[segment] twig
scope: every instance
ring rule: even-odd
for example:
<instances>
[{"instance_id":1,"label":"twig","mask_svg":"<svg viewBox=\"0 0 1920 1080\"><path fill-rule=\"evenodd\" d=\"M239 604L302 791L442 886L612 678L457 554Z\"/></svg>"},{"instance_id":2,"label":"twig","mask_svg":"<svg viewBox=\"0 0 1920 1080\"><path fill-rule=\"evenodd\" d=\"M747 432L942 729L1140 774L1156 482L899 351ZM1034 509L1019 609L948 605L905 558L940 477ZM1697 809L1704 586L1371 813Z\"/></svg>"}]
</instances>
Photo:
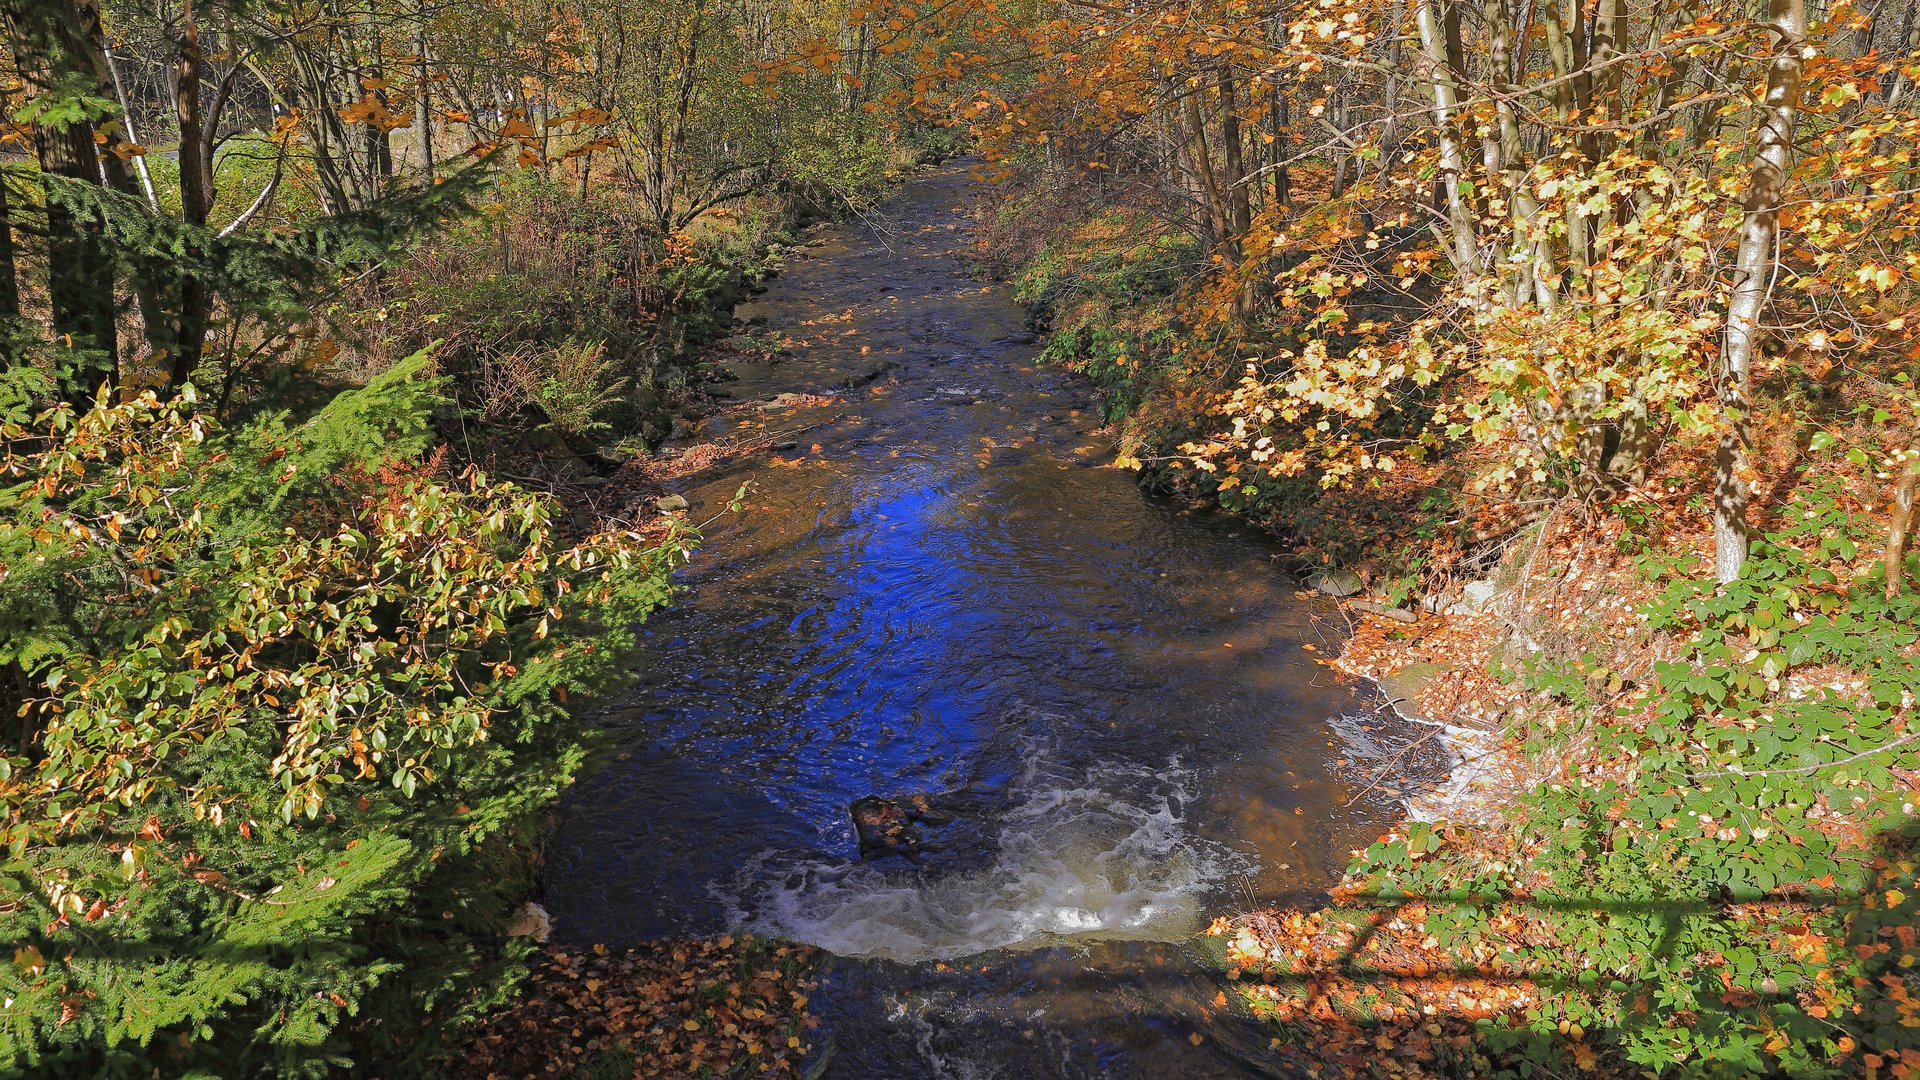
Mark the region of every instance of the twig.
<instances>
[{"instance_id":1,"label":"twig","mask_svg":"<svg viewBox=\"0 0 1920 1080\"><path fill-rule=\"evenodd\" d=\"M1445 728L1441 726L1435 726L1423 735L1391 755L1367 787L1346 801L1342 807L1351 807L1379 788L1380 784L1390 775L1396 772L1404 772L1401 765L1406 756L1414 750L1444 732Z\"/></svg>"},{"instance_id":2,"label":"twig","mask_svg":"<svg viewBox=\"0 0 1920 1080\"><path fill-rule=\"evenodd\" d=\"M1920 741L1920 731L1881 746L1862 751L1842 759L1808 766L1763 770L1744 770L1735 765L1724 770L1685 774L1683 778L1691 780L1730 776L1759 777L1803 774L1843 765L1898 747Z\"/></svg>"}]
</instances>

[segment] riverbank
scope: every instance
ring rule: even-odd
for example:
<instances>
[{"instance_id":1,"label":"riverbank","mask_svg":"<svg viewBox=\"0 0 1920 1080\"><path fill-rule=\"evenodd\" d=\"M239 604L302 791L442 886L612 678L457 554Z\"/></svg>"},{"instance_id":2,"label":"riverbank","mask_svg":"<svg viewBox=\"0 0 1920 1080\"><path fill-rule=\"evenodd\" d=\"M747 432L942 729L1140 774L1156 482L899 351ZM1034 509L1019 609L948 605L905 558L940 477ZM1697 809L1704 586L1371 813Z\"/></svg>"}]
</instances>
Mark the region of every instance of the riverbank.
<instances>
[{"instance_id":1,"label":"riverbank","mask_svg":"<svg viewBox=\"0 0 1920 1080\"><path fill-rule=\"evenodd\" d=\"M662 941L624 948L551 946L543 950L517 1000L482 1023L446 1076L460 1080L501 1080L542 1077L600 1080L674 1076L733 1077L797 1076L817 1021L806 1008L819 958L816 950L803 945L724 934L716 938Z\"/></svg>"},{"instance_id":2,"label":"riverbank","mask_svg":"<svg viewBox=\"0 0 1920 1080\"><path fill-rule=\"evenodd\" d=\"M757 293L837 214L859 213L940 155L936 150L902 145L838 207L821 207L785 192L770 192L717 207L666 238L656 235L627 196L613 190L589 195L540 174L509 175L484 213L455 223L387 272L359 283L342 302L347 340L317 350L318 358L356 373L382 370L400 357L428 347L452 397L445 435L467 461L564 498L582 522L630 516L632 501L608 497L616 475L658 469L658 447L703 417L726 374L727 351L778 349L779 343L759 340L732 318L736 308Z\"/></svg>"},{"instance_id":3,"label":"riverbank","mask_svg":"<svg viewBox=\"0 0 1920 1080\"><path fill-rule=\"evenodd\" d=\"M1306 580L1353 628L1333 666L1380 683L1385 697L1426 721L1457 761L1450 780L1408 802L1403 820L1353 856L1329 905L1270 908L1214 925L1241 1005L1266 1020L1303 1069L1330 1075L1728 1074L1899 1075L1920 1064L1913 1034L1915 815L1913 599L1886 583L1887 481L1898 478L1872 425L1899 406L1872 383L1821 386L1756 418L1757 542L1745 576L1730 587L1713 583L1705 510L1712 451L1684 427L1666 430L1639 480L1604 492L1494 483L1504 464L1487 449L1436 431L1363 484L1333 473L1266 474L1290 438L1275 406L1269 442L1242 433L1257 403L1235 380L1242 359L1299 349L1233 314L1240 284L1147 212L1109 205L1082 218L1034 218L1032 201L1061 194L1021 188L987 210L986 248L1051 337L1044 357L1101 385L1122 454L1147 484L1261 523L1290 545ZM1300 169L1304 210L1288 231L1340 227L1337 200L1314 207L1312 174ZM1462 408L1474 387L1438 387L1419 398L1418 414ZM1755 379L1790 383L1796 360L1783 354Z\"/></svg>"}]
</instances>

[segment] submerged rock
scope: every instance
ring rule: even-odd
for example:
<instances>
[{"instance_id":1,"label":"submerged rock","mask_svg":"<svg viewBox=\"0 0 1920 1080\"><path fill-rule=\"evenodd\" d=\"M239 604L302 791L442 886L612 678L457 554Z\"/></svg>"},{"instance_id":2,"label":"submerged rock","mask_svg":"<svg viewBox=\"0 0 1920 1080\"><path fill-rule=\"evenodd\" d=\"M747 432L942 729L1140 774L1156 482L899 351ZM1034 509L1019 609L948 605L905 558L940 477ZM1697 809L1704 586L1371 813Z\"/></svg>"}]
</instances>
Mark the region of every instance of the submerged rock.
<instances>
[{"instance_id":1,"label":"submerged rock","mask_svg":"<svg viewBox=\"0 0 1920 1080\"><path fill-rule=\"evenodd\" d=\"M656 506L662 512L668 512L683 511L688 509L689 503L684 496L677 494L670 494L657 499Z\"/></svg>"},{"instance_id":2,"label":"submerged rock","mask_svg":"<svg viewBox=\"0 0 1920 1080\"><path fill-rule=\"evenodd\" d=\"M759 405L759 410L766 412L781 411L806 405L810 403L809 395L789 392L784 392Z\"/></svg>"}]
</instances>

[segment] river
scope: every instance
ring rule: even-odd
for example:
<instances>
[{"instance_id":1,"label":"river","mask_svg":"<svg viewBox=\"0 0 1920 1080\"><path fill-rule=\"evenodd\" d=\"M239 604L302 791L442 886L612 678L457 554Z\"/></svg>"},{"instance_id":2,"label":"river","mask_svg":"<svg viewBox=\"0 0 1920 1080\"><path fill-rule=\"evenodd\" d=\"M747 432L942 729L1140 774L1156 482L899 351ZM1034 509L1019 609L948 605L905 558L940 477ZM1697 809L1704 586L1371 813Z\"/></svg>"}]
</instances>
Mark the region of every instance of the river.
<instances>
[{"instance_id":1,"label":"river","mask_svg":"<svg viewBox=\"0 0 1920 1080\"><path fill-rule=\"evenodd\" d=\"M872 218L831 228L743 311L797 342L785 357L740 365L731 392L744 404L794 392L832 398L772 412L750 405L710 417L699 439L773 432L796 445L698 475L684 489L696 521L720 512L743 482L754 484L742 513L720 518L683 578L691 591L651 623L633 690L603 717L618 745L612 762L575 786L549 851L547 902L561 941L614 943L743 929L809 941L832 953L811 1006L821 1020L814 1061L828 1078L1243 1077L1283 1072L1259 1025L1216 1003L1228 984L1204 967L1191 943L1212 917L1273 903L1309 902L1395 813L1364 793L1377 731L1374 699L1318 662L1338 640L1275 562L1279 549L1258 530L1147 495L1112 460L1091 389L1071 374L1041 365L1005 287L980 280L969 263L971 182L963 165L947 165L908 184ZM959 823L924 831L940 848L921 859L860 862L846 808L856 797L934 792L962 811Z\"/></svg>"}]
</instances>

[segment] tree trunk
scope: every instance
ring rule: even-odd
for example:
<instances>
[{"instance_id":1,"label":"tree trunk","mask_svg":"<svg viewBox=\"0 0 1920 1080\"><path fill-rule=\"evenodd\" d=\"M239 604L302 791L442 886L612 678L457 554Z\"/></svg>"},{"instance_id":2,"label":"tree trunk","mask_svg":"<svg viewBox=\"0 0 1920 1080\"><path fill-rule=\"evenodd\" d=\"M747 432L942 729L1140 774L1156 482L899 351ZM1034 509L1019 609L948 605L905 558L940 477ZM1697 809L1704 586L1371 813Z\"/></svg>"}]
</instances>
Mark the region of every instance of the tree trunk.
<instances>
[{"instance_id":1,"label":"tree trunk","mask_svg":"<svg viewBox=\"0 0 1920 1080\"><path fill-rule=\"evenodd\" d=\"M14 333L21 315L14 235L11 222L12 202L11 184L4 175L0 173L0 370L10 369L19 359L14 352Z\"/></svg>"},{"instance_id":2,"label":"tree trunk","mask_svg":"<svg viewBox=\"0 0 1920 1080\"><path fill-rule=\"evenodd\" d=\"M1525 33L1526 27L1514 27L1507 0L1486 0L1484 11L1488 27L1490 57L1495 84L1505 95L1495 101L1497 123L1496 146L1499 169L1506 189L1507 211L1517 255L1524 251L1529 257L1505 272L1507 293L1512 303L1537 302L1542 309L1551 310L1557 298L1548 284L1553 274L1552 257L1542 238L1531 235L1540 211L1528 181L1528 166L1513 99L1518 97L1519 89L1513 55L1514 44Z\"/></svg>"},{"instance_id":3,"label":"tree trunk","mask_svg":"<svg viewBox=\"0 0 1920 1080\"><path fill-rule=\"evenodd\" d=\"M202 108L201 86L206 64L193 0L183 0L176 49L175 113L180 135L179 159L182 218L188 225L204 227L209 219L214 200L212 173L213 138ZM170 344L169 391L178 392L191 377L200 360L211 319L212 298L204 282L191 273L181 279L177 333Z\"/></svg>"},{"instance_id":4,"label":"tree trunk","mask_svg":"<svg viewBox=\"0 0 1920 1080\"><path fill-rule=\"evenodd\" d=\"M1750 444L1750 373L1761 312L1769 294L1776 265L1780 207L1791 164L1792 147L1801 87L1803 41L1806 27L1805 0L1771 0L1769 21L1775 40L1759 134L1759 146L1744 202L1744 216L1716 381L1721 414L1721 431L1717 449L1713 515L1716 578L1724 584L1738 578L1748 553L1748 448Z\"/></svg>"},{"instance_id":5,"label":"tree trunk","mask_svg":"<svg viewBox=\"0 0 1920 1080\"><path fill-rule=\"evenodd\" d=\"M1606 466L1607 473L1632 485L1639 485L1645 481L1652 439L1651 417L1645 401L1636 390L1621 405L1618 426L1618 443Z\"/></svg>"},{"instance_id":6,"label":"tree trunk","mask_svg":"<svg viewBox=\"0 0 1920 1080\"><path fill-rule=\"evenodd\" d=\"M1252 223L1252 193L1245 169L1242 126L1237 87L1233 65L1230 61L1222 66L1220 78L1224 179L1226 186L1229 232L1227 251L1237 268L1247 257L1245 242ZM1250 318L1257 304L1258 290L1252 275L1243 272L1241 288L1235 302L1236 313L1243 319Z\"/></svg>"},{"instance_id":7,"label":"tree trunk","mask_svg":"<svg viewBox=\"0 0 1920 1080\"><path fill-rule=\"evenodd\" d=\"M431 105L430 75L428 59L428 17L424 1L418 7L415 41L417 68L417 83L415 95L415 126L421 151L421 172L426 186L434 185L436 168Z\"/></svg>"},{"instance_id":8,"label":"tree trunk","mask_svg":"<svg viewBox=\"0 0 1920 1080\"><path fill-rule=\"evenodd\" d=\"M52 333L69 344L75 356L60 372L61 392L73 400L88 400L104 385L118 382L114 262L99 214L84 211L75 202L77 185L100 186L104 172L95 147L95 124L82 119L37 126L34 141L46 188L48 287ZM0 0L0 8L19 75L32 101L71 93L76 86L88 89L93 97L108 98L112 92L94 57L104 55L104 41L94 0Z\"/></svg>"},{"instance_id":9,"label":"tree trunk","mask_svg":"<svg viewBox=\"0 0 1920 1080\"><path fill-rule=\"evenodd\" d=\"M368 173L371 178L366 202L370 203L388 190L394 173L391 130L386 125L369 121L364 125ZM372 22L369 49L370 57L368 70L376 86L382 86L385 80L384 57L384 35L379 22ZM384 109L390 105L386 90L382 88L369 91Z\"/></svg>"},{"instance_id":10,"label":"tree trunk","mask_svg":"<svg viewBox=\"0 0 1920 1080\"><path fill-rule=\"evenodd\" d=\"M1920 34L1916 34L1916 15L1920 13L1920 5L1910 4L1906 8L1896 38L1898 49L1902 51L1902 55L1911 53L1915 48L1920 47ZM1896 75L1888 87L1886 99L1889 111L1897 107L1912 84L1903 65L1896 64Z\"/></svg>"},{"instance_id":11,"label":"tree trunk","mask_svg":"<svg viewBox=\"0 0 1920 1080\"><path fill-rule=\"evenodd\" d=\"M1895 485L1888 539L1884 558L1885 582L1885 597L1890 600L1899 596L1904 586L1904 564L1910 538L1917 484L1920 484L1920 426L1916 426L1914 442L1908 449L1904 468Z\"/></svg>"},{"instance_id":12,"label":"tree trunk","mask_svg":"<svg viewBox=\"0 0 1920 1080\"><path fill-rule=\"evenodd\" d=\"M1186 131L1184 142L1189 160L1189 168L1197 183L1202 209L1202 247L1209 250L1216 248L1228 231L1224 202L1224 197L1206 140L1204 115L1199 102L1197 89L1191 89L1182 97Z\"/></svg>"},{"instance_id":13,"label":"tree trunk","mask_svg":"<svg viewBox=\"0 0 1920 1080\"><path fill-rule=\"evenodd\" d=\"M1417 27L1430 69L1428 73L1434 104L1434 124L1439 147L1439 182L1442 186L1451 235L1446 238L1456 270L1462 274L1477 274L1481 269L1473 214L1466 204L1462 187L1465 180L1464 156L1455 120L1460 104L1456 71L1438 5L1446 0L1417 0Z\"/></svg>"},{"instance_id":14,"label":"tree trunk","mask_svg":"<svg viewBox=\"0 0 1920 1080\"><path fill-rule=\"evenodd\" d=\"M133 125L130 102L113 56L110 50L103 50L103 55L122 114L122 124L130 143L138 144L140 140ZM160 208L156 190L144 155L138 155L132 160L141 183L142 191L150 209L157 213Z\"/></svg>"},{"instance_id":15,"label":"tree trunk","mask_svg":"<svg viewBox=\"0 0 1920 1080\"><path fill-rule=\"evenodd\" d=\"M1290 169L1287 163L1290 153L1290 141L1288 137L1290 127L1289 97L1276 86L1270 114L1274 139L1272 155L1273 191L1276 206L1285 206L1290 201Z\"/></svg>"},{"instance_id":16,"label":"tree trunk","mask_svg":"<svg viewBox=\"0 0 1920 1080\"><path fill-rule=\"evenodd\" d=\"M1220 89L1222 101L1222 128L1224 179L1227 192L1230 238L1229 246L1236 260L1242 255L1241 242L1251 228L1251 195L1246 182L1243 153L1243 140L1236 82L1232 64L1223 65L1220 77Z\"/></svg>"}]
</instances>

